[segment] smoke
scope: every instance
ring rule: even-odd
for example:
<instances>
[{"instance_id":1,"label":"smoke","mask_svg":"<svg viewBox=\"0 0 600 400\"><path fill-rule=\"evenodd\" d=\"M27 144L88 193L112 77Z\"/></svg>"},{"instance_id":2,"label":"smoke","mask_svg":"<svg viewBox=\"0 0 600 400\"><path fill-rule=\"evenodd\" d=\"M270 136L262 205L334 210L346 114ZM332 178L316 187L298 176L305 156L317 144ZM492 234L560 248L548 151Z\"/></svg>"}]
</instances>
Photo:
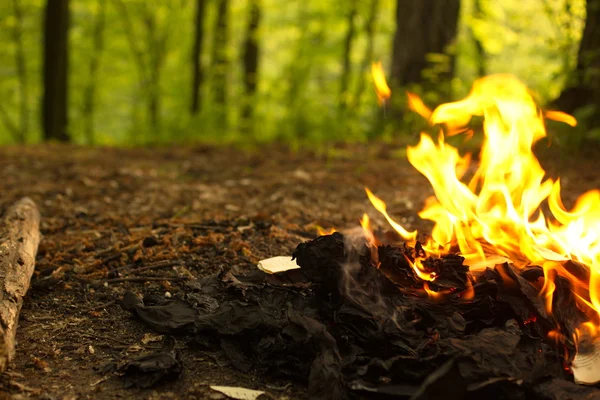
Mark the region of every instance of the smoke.
<instances>
[{"instance_id":1,"label":"smoke","mask_svg":"<svg viewBox=\"0 0 600 400\"><path fill-rule=\"evenodd\" d=\"M340 293L343 298L371 314L376 321L383 325L387 322L392 322L399 327L404 324L398 324L398 309L393 303L393 299L400 293L398 288L379 269L378 246L367 238L363 229L358 227L344 232L344 246L346 258L341 267L341 273L339 285Z\"/></svg>"}]
</instances>

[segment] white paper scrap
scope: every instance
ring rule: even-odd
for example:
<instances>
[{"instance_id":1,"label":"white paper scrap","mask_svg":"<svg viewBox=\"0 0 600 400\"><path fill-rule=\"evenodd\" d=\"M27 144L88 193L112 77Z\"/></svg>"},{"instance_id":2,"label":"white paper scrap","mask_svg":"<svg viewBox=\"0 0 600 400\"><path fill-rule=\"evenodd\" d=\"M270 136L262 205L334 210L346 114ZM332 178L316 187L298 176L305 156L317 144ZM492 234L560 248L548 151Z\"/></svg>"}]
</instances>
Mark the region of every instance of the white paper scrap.
<instances>
[{"instance_id":1,"label":"white paper scrap","mask_svg":"<svg viewBox=\"0 0 600 400\"><path fill-rule=\"evenodd\" d=\"M217 386L210 386L211 389L219 392L231 398L241 400L253 400L257 399L261 395L266 393L264 391L254 390L239 387Z\"/></svg>"},{"instance_id":2,"label":"white paper scrap","mask_svg":"<svg viewBox=\"0 0 600 400\"><path fill-rule=\"evenodd\" d=\"M259 261L258 268L264 272L271 274L282 272L289 270L301 268L296 264L296 261L293 261L291 256L278 256Z\"/></svg>"},{"instance_id":3,"label":"white paper scrap","mask_svg":"<svg viewBox=\"0 0 600 400\"><path fill-rule=\"evenodd\" d=\"M600 382L600 341L597 341L584 350L583 351L580 344L580 351L574 357L571 368L573 372L575 382L579 384L585 384L590 385Z\"/></svg>"}]
</instances>

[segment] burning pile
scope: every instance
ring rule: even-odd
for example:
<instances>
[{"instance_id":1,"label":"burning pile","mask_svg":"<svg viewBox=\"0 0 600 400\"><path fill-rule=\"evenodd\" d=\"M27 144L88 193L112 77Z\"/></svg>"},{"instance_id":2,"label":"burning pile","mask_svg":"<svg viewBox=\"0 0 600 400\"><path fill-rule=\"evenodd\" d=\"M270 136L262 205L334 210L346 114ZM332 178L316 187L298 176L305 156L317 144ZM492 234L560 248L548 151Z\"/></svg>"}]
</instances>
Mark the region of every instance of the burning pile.
<instances>
[{"instance_id":1,"label":"burning pile","mask_svg":"<svg viewBox=\"0 0 600 400\"><path fill-rule=\"evenodd\" d=\"M410 163L429 180L436 195L428 199L419 217L436 222L432 234L423 246L425 255L434 256L455 253L461 254L472 273L505 262L521 270L531 266L542 267L543 275L535 283L548 315L553 316L557 275L568 280L579 310L587 315L587 320L575 329L565 331L558 321L550 337L563 343L571 338L576 345L582 340L594 340L600 321L600 190L592 190L580 196L572 210L567 211L560 197L560 180L545 179L545 173L532 151L534 144L546 135L543 116L526 87L512 76L496 75L477 80L468 97L460 101L442 105L433 111L429 110L417 96L409 94L410 107L435 125L444 125L447 135L472 132L467 126L472 117L483 117L484 138L479 164L469 180L462 180L470 169L471 155L460 156L458 150L444 142L444 129L440 133L437 144L425 133L416 147L409 147L407 153ZM374 206L409 245L415 246L417 232L409 232L390 218L384 203L367 189L367 193ZM423 265L421 256L411 264L422 280L431 282L436 279ZM558 112L546 112L545 117L576 125L574 117ZM390 97L389 87L375 79L380 100ZM545 201L551 217L546 217L541 208Z\"/></svg>"},{"instance_id":2,"label":"burning pile","mask_svg":"<svg viewBox=\"0 0 600 400\"><path fill-rule=\"evenodd\" d=\"M416 232L407 231L387 214L385 203L366 189L370 200L406 242L401 245L380 244L365 215L361 235L344 235L336 232L299 245L293 255L300 268L269 275L261 271L238 276L226 271L203 280L188 292L185 299L138 298L129 293L122 304L156 331L188 337L188 345L209 349L219 347L237 369L307 382L310 398L332 399L365 396L423 399L452 398L582 398L599 393L595 388L574 384L573 368L579 380L591 383L600 379L592 375L598 368L585 368L592 360L600 307L598 272L600 265L600 191L583 194L570 212L561 203L559 181L544 180L544 172L530 149L545 133L543 117L525 87L512 77L494 76L478 81L467 99L440 106L431 113L415 95L411 97L411 106L436 125L443 125L446 136L464 132L472 116L484 116L485 139L478 168L470 170L470 157L462 156L440 136L437 143L424 134L419 145L408 150L409 161L431 181L436 194L419 215L436 223L430 239L420 243ZM571 117L558 113L545 113L547 117L574 123ZM387 86L377 94L383 103L391 95ZM541 205L546 201L552 218L546 218ZM375 83L386 84L381 71ZM579 366L571 368L574 357Z\"/></svg>"}]
</instances>

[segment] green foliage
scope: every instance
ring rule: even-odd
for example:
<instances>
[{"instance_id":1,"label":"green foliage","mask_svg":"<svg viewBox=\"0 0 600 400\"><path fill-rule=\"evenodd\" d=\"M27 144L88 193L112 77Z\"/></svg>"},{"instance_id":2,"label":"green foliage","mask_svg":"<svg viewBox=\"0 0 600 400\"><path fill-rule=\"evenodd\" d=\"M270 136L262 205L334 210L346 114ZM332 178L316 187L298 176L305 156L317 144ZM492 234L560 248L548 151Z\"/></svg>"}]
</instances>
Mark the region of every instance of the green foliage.
<instances>
[{"instance_id":1,"label":"green foliage","mask_svg":"<svg viewBox=\"0 0 600 400\"><path fill-rule=\"evenodd\" d=\"M262 16L258 34L260 53L258 87L255 98L252 137L241 128L241 105L245 103L242 79L242 50L247 21L248 1L229 0L229 40L224 50L229 64L225 83L228 101L226 126L221 123L214 100L212 62L216 1L207 1L204 29L204 49L201 59L207 77L200 90L203 100L201 113L193 117L189 113L192 75L191 52L193 43L195 0L71 0L69 88L69 130L74 142L115 145L135 145L202 141L222 143L238 142L259 143L276 140L293 144L335 141L362 141L375 137L392 138L404 132L411 141L422 127L422 120L406 112L402 125L385 123L393 121L377 105L365 59L369 38L365 31L372 0L358 1L354 38L350 56L351 68L347 91L340 94L344 37L348 29L347 12L349 2L262 0ZM482 13L474 14L474 0L463 0L458 38L447 54L431 54L431 67L422 74L433 86L408 88L422 95L429 106L466 94L478 71L474 38L483 43L488 73L511 72L527 82L543 102L556 97L566 82L573 67L585 16L585 0L481 1ZM23 9L23 37L27 68L29 132L27 142L40 141L41 55L43 0L18 0ZM0 93L3 109L10 120L16 123L19 119L19 84L15 61L16 44L10 32L15 23L12 1L0 1L0 36L5 50L0 53ZM396 0L378 0L372 55L390 66ZM94 98L93 137L86 137L85 89L91 78L97 82ZM94 27L101 7L105 7L104 48L99 55L94 48ZM14 136L0 119L0 143L14 142ZM149 103L153 92L160 103L156 120L152 119ZM454 61L455 78L449 83L442 79ZM98 56L98 70L95 78L90 76L90 61ZM152 74L152 67L159 63L158 77ZM338 106L342 100L349 106L344 109Z\"/></svg>"},{"instance_id":2,"label":"green foliage","mask_svg":"<svg viewBox=\"0 0 600 400\"><path fill-rule=\"evenodd\" d=\"M473 36L482 42L486 55L487 73L511 73L523 80L536 93L542 102L556 98L559 94L575 65L578 47L585 20L585 0L548 0L520 1L514 0L498 2L487 0L463 0L462 23L457 46L458 61L457 76L460 81L455 83L456 88L463 94L469 89L470 83L477 75L475 64L477 60L473 44ZM474 15L474 1L479 1L482 7L480 15Z\"/></svg>"}]
</instances>

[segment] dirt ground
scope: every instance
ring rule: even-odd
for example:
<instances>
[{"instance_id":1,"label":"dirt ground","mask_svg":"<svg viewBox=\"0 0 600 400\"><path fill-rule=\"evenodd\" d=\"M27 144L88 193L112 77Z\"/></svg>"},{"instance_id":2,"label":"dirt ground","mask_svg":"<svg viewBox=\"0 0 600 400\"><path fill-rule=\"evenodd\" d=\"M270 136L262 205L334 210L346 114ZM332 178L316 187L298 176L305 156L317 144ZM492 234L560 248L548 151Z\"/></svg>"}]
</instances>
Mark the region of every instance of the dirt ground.
<instances>
[{"instance_id":1,"label":"dirt ground","mask_svg":"<svg viewBox=\"0 0 600 400\"><path fill-rule=\"evenodd\" d=\"M108 362L120 362L160 347L160 337L119 307L119 299L127 289L139 294L153 293L168 296L181 296L202 277L226 268L241 271L253 268L260 259L290 254L298 243L316 236L316 226L344 228L356 227L363 212L368 212L378 227L388 227L368 202L363 189L366 185L388 203L390 214L410 228L428 229L427 225L418 222L416 213L432 192L427 182L406 160L395 156L394 146L379 145L370 147L356 146L333 149L325 156L306 151L293 152L274 146L252 151L210 147L154 149L88 149L69 146L9 147L0 149L0 212L24 195L36 201L42 215L42 235L32 286L26 298L19 323L17 356L9 370L0 379L0 390L9 398L72 399L167 399L224 398L209 389L207 385L233 385L268 391L274 398L304 398L303 385L269 380L232 369L218 349L200 349L178 342L185 371L180 379L151 390L124 389L120 378L101 370ZM567 205L583 191L600 187L600 151L591 151L571 158L555 152L545 154L543 164L552 176L561 175Z\"/></svg>"}]
</instances>

